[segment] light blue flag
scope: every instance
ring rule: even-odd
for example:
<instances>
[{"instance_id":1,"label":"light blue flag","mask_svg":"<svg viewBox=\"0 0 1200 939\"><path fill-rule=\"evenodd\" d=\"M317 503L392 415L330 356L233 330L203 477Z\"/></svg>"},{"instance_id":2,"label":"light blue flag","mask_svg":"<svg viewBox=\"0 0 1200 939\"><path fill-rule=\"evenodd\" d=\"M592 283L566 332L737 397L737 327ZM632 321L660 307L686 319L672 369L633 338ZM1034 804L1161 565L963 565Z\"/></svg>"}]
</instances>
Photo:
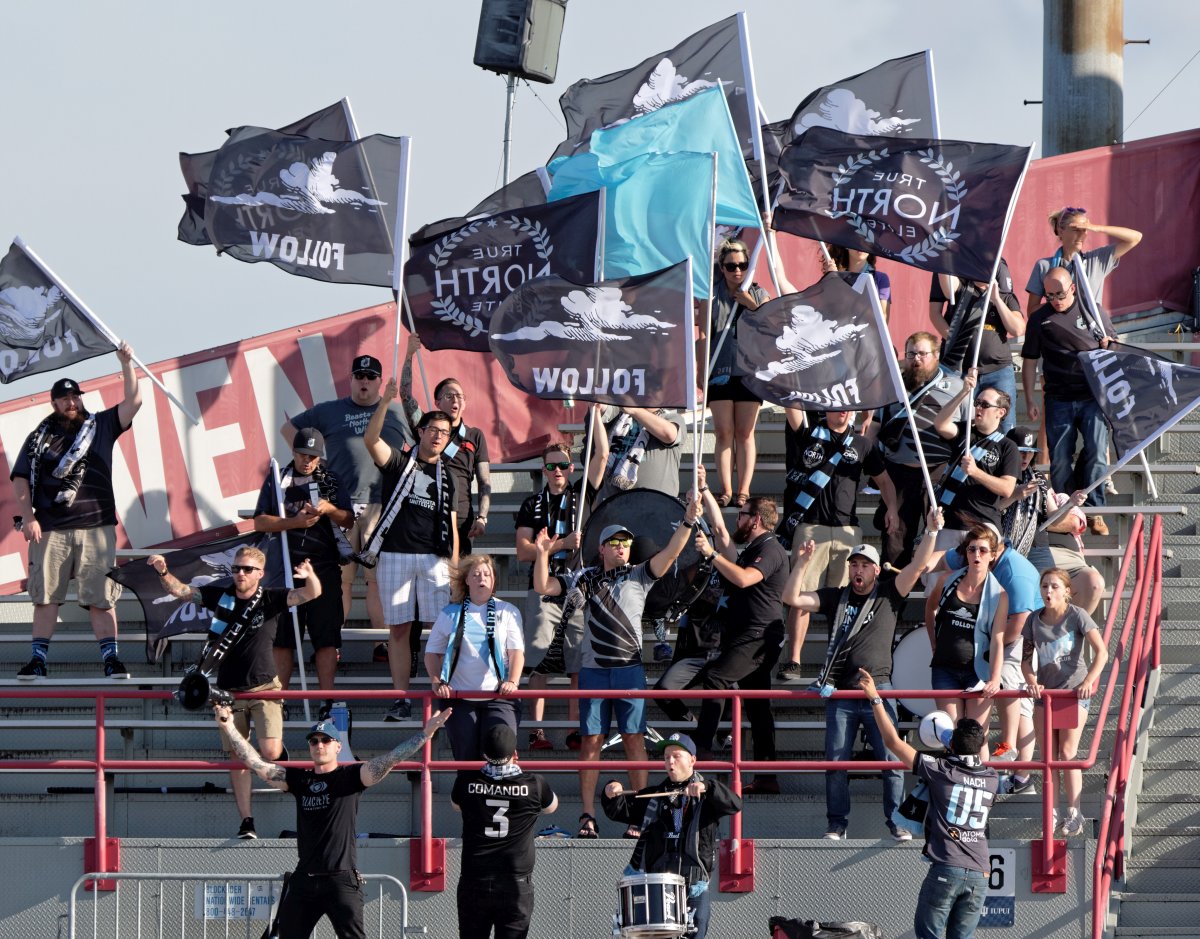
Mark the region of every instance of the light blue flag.
<instances>
[{"instance_id":1,"label":"light blue flag","mask_svg":"<svg viewBox=\"0 0 1200 939\"><path fill-rule=\"evenodd\" d=\"M595 153L585 153L551 162L552 186L547 197L550 202L602 188L606 188L604 279L652 273L692 257L693 294L701 300L709 296L711 240L714 223L712 216L713 172L712 153L683 153L643 154L615 165L601 166Z\"/></svg>"},{"instance_id":2,"label":"light blue flag","mask_svg":"<svg viewBox=\"0 0 1200 939\"><path fill-rule=\"evenodd\" d=\"M590 152L597 157L600 166L619 164L643 154L686 152L718 154L717 203L716 223L740 227L759 227L761 223L754 195L724 92L717 86L614 126L594 131L590 140Z\"/></svg>"}]
</instances>

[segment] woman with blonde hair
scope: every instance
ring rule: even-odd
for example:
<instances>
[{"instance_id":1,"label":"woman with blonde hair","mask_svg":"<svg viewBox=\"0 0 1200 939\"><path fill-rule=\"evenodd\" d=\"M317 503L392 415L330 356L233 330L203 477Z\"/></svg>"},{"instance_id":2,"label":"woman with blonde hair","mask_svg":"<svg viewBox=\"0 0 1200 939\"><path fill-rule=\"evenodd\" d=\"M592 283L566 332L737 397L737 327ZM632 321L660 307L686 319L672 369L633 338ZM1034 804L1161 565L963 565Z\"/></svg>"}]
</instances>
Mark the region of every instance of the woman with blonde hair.
<instances>
[{"instance_id":1,"label":"woman with blonde hair","mask_svg":"<svg viewBox=\"0 0 1200 939\"><path fill-rule=\"evenodd\" d=\"M1059 241L1059 246L1054 255L1040 259L1035 264L1026 287L1028 295L1026 313L1030 314L1045 302L1043 280L1054 267L1063 267L1070 270L1073 257L1079 253L1096 303L1101 305L1105 278L1118 266L1120 258L1137 246L1142 238L1142 232L1127 228L1094 224L1089 220L1086 208L1066 206L1048 215L1050 227ZM1115 243L1088 250L1086 244L1089 234L1094 232L1112 239Z\"/></svg>"},{"instance_id":2,"label":"woman with blonde hair","mask_svg":"<svg viewBox=\"0 0 1200 939\"><path fill-rule=\"evenodd\" d=\"M720 492L716 495L719 506L742 506L749 497L757 458L755 435L756 423L762 400L744 387L737 363L736 332L738 320L744 311L753 311L767 301L769 295L758 284L749 282L749 254L745 243L735 240L726 240L719 246L707 334L711 342L707 404L711 414L715 439L714 456ZM736 492L733 487L733 466L737 468L738 482Z\"/></svg>"},{"instance_id":3,"label":"woman with blonde hair","mask_svg":"<svg viewBox=\"0 0 1200 939\"><path fill-rule=\"evenodd\" d=\"M967 565L965 569L943 573L927 596L925 622L933 652L931 664L933 690L966 691L981 685L982 698L936 698L936 706L956 720L965 716L976 720L986 729L990 720L991 699L1000 688L1009 599L990 568L999 555L999 538L989 527L979 525L970 529L963 538L960 549Z\"/></svg>"},{"instance_id":4,"label":"woman with blonde hair","mask_svg":"<svg viewBox=\"0 0 1200 939\"><path fill-rule=\"evenodd\" d=\"M1032 654L1023 657L1022 668L1027 685L1038 707L1044 705L1042 691L1046 689L1075 689L1080 714L1075 726L1053 731L1052 760L1075 760L1092 695L1097 691L1100 674L1108 660L1108 652L1098 626L1086 612L1070 602L1072 596L1070 575L1062 568L1051 568L1041 575L1040 584L1044 608L1033 613L1026 622L1024 629L1025 641L1037 655L1037 666L1035 674ZM1080 809L1082 789L1082 771L1078 769L1062 770L1062 788L1068 803L1067 815L1059 831L1065 836L1075 836L1084 833L1084 822ZM1044 757L1048 751L1042 738L1042 720L1040 714L1033 720L1039 748ZM1087 661L1088 651L1091 655L1090 667Z\"/></svg>"},{"instance_id":5,"label":"woman with blonde hair","mask_svg":"<svg viewBox=\"0 0 1200 939\"><path fill-rule=\"evenodd\" d=\"M522 617L516 606L495 597L496 575L493 557L485 554L469 554L451 572L451 602L441 612L434 624L426 647L425 662L434 693L440 698L455 698L453 712L445 728L456 760L481 760L482 743L493 726L504 723L517 733L520 720L520 701L491 696L516 692L525 660Z\"/></svg>"}]
</instances>

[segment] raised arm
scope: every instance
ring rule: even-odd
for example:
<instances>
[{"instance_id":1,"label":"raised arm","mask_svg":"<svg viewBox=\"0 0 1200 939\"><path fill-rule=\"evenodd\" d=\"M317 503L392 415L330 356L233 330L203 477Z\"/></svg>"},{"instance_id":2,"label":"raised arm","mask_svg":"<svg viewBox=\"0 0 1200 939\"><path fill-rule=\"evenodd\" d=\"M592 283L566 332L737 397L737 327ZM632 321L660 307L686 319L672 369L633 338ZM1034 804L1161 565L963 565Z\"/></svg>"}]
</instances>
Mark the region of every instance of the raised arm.
<instances>
[{"instance_id":1,"label":"raised arm","mask_svg":"<svg viewBox=\"0 0 1200 939\"><path fill-rule=\"evenodd\" d=\"M603 482L609 456L609 447L608 434L602 420L600 408L594 405L589 408L589 413L591 421L591 433L592 449L588 472L588 483L594 490L599 490Z\"/></svg>"},{"instance_id":2,"label":"raised arm","mask_svg":"<svg viewBox=\"0 0 1200 939\"><path fill-rule=\"evenodd\" d=\"M701 509L701 500L697 497L690 503L685 511L683 523L677 526L666 546L649 560L649 569L655 578L661 578L668 570L685 548L695 529L695 523Z\"/></svg>"},{"instance_id":3,"label":"raised arm","mask_svg":"<svg viewBox=\"0 0 1200 939\"><path fill-rule=\"evenodd\" d=\"M360 765L360 778L365 787L374 786L385 778L396 764L415 754L427 741L432 739L452 713L453 708L446 708L433 714L420 733L409 738L390 751Z\"/></svg>"},{"instance_id":4,"label":"raised arm","mask_svg":"<svg viewBox=\"0 0 1200 939\"><path fill-rule=\"evenodd\" d=\"M537 535L534 541L534 546L536 554L532 574L533 588L539 595L552 597L560 595L562 591L562 584L556 577L552 578L549 573L549 556L555 542L546 529L542 529Z\"/></svg>"},{"instance_id":5,"label":"raised arm","mask_svg":"<svg viewBox=\"0 0 1200 939\"><path fill-rule=\"evenodd\" d=\"M624 407L623 411L631 416L652 436L661 442L668 445L674 445L679 437L679 428L675 423L652 410L643 408Z\"/></svg>"},{"instance_id":6,"label":"raised arm","mask_svg":"<svg viewBox=\"0 0 1200 939\"><path fill-rule=\"evenodd\" d=\"M240 732L232 721L232 711L228 706L213 705L214 717L221 734L226 738L235 756L250 770L267 784L281 791L288 791L285 768L275 763L266 761Z\"/></svg>"},{"instance_id":7,"label":"raised arm","mask_svg":"<svg viewBox=\"0 0 1200 939\"><path fill-rule=\"evenodd\" d=\"M419 336L413 334L409 336L399 386L399 396L404 414L413 435L417 432L417 426L422 416L422 411L415 399L413 392L413 357L422 346Z\"/></svg>"},{"instance_id":8,"label":"raised arm","mask_svg":"<svg viewBox=\"0 0 1200 939\"><path fill-rule=\"evenodd\" d=\"M368 452L377 466L381 467L385 465L392 456L392 447L382 440L382 433L391 403L397 395L397 386L394 377L389 379L385 385L376 409L369 421L363 435L364 443Z\"/></svg>"},{"instance_id":9,"label":"raised arm","mask_svg":"<svg viewBox=\"0 0 1200 939\"><path fill-rule=\"evenodd\" d=\"M958 434L956 422L963 401L972 395L978 379L978 372L977 368L971 368L963 379L962 387L956 395L946 403L938 413L933 422L933 426L937 433L944 439L954 439Z\"/></svg>"},{"instance_id":10,"label":"raised arm","mask_svg":"<svg viewBox=\"0 0 1200 939\"><path fill-rule=\"evenodd\" d=\"M133 360L133 351L127 343L122 342L115 352L121 364L124 396L118 407L117 414L122 428L128 428L131 424L142 403L139 383L137 379Z\"/></svg>"},{"instance_id":11,"label":"raised arm","mask_svg":"<svg viewBox=\"0 0 1200 939\"><path fill-rule=\"evenodd\" d=\"M304 558L294 569L294 579L305 579L304 587L288 590L287 601L287 606L298 606L318 598L322 591L322 586L308 558Z\"/></svg>"},{"instance_id":12,"label":"raised arm","mask_svg":"<svg viewBox=\"0 0 1200 939\"><path fill-rule=\"evenodd\" d=\"M1119 259L1138 245L1142 239L1142 232L1133 229L1116 226L1097 225L1089 223L1086 230L1107 236L1117 242L1115 246L1115 257Z\"/></svg>"},{"instance_id":13,"label":"raised arm","mask_svg":"<svg viewBox=\"0 0 1200 939\"><path fill-rule=\"evenodd\" d=\"M192 602L199 606L203 604L199 590L183 583L169 573L166 561L163 555L156 554L148 557L145 562L153 567L159 575L162 586L170 595L178 599Z\"/></svg>"},{"instance_id":14,"label":"raised arm","mask_svg":"<svg viewBox=\"0 0 1200 939\"><path fill-rule=\"evenodd\" d=\"M819 595L813 591L802 591L800 587L804 572L815 551L815 541L807 540L794 551L792 569L782 593L782 601L784 605L802 612L813 613L819 611Z\"/></svg>"},{"instance_id":15,"label":"raised arm","mask_svg":"<svg viewBox=\"0 0 1200 939\"><path fill-rule=\"evenodd\" d=\"M910 563L897 574L895 585L898 593L905 598L911 592L921 575L934 566L937 553L936 548L937 534L944 526L944 518L941 508L935 507L928 512L926 518L926 531Z\"/></svg>"}]
</instances>

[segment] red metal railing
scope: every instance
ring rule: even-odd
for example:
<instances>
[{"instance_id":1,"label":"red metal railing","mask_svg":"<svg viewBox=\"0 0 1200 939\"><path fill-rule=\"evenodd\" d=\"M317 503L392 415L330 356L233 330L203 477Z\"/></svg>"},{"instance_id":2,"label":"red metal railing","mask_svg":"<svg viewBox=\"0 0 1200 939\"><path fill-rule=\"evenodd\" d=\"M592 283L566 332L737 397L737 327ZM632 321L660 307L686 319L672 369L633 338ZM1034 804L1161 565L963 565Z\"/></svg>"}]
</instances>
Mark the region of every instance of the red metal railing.
<instances>
[{"instance_id":1,"label":"red metal railing","mask_svg":"<svg viewBox=\"0 0 1200 939\"><path fill-rule=\"evenodd\" d=\"M1150 539L1148 563L1142 563L1144 517L1135 518L1103 634L1107 646L1119 614L1120 598L1133 567L1139 568L1131 605L1124 619L1119 647L1110 664L1101 707L1087 757L1070 761L1043 759L1005 764L1005 768L1040 770L1045 781L1043 793L1043 839L1033 844L1036 889L1050 890L1065 890L1066 853L1053 839L1054 769L1087 769L1094 765L1124 656L1132 640L1129 673L1122 696L1113 761L1116 771L1110 774L1095 869L1094 935L1102 902L1106 905L1114 870L1118 870L1123 850L1123 803L1146 670L1157 665L1159 615L1161 607L1161 519L1156 517ZM111 699L170 699L167 691L0 688L0 699L94 699L96 757L92 760L0 760L0 770L90 771L95 777L95 871L109 872L104 774L242 769L241 763L186 760L112 760L105 755L105 702ZM836 769L862 771L894 769L896 764L885 761L755 761L742 758L742 702L747 699L799 700L820 698L816 692L772 689L757 691L587 691L587 698L705 699L732 698L732 746L729 760L701 762L702 769L731 772L733 790L741 793L744 772L812 772ZM414 889L438 889L444 866L432 829L432 773L476 768L477 763L432 759L432 746L426 743L420 759L397 764L397 770L421 772L421 830L410 881ZM662 769L660 761L598 760L522 760L522 767L534 771ZM731 838L726 847L729 874L736 890L753 889L753 870L748 860L740 813L731 818ZM340 700L391 700L394 690L338 690ZM240 696L250 698L316 699L328 696L324 691L259 692ZM940 691L894 689L880 694L892 698L972 697ZM511 698L579 698L578 690L518 691ZM1042 707L1046 740L1052 740L1058 707ZM428 692L409 692L409 698L420 700L425 720L431 715L434 697ZM1073 691L1047 691L1049 700L1075 700ZM859 691L837 691L834 698L862 698ZM997 697L1025 697L1024 691L1003 691ZM305 767L303 760L282 764Z\"/></svg>"}]
</instances>

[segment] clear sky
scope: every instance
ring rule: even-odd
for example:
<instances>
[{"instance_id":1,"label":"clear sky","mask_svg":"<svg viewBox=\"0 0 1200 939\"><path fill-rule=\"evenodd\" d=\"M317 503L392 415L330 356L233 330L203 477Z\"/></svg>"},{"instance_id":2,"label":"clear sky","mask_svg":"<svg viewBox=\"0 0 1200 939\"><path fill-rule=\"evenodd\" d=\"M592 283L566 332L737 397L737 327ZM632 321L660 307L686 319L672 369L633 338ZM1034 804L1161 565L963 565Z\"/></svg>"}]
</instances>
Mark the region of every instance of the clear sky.
<instances>
[{"instance_id":1,"label":"clear sky","mask_svg":"<svg viewBox=\"0 0 1200 939\"><path fill-rule=\"evenodd\" d=\"M414 137L408 228L464 211L499 186L505 80L472 65L479 0L352 0L339 4L301 0L280 4L211 0L198 4L158 0L64 1L4 4L5 133L0 149L0 251L19 233L147 363L390 300L385 289L326 284L286 274L268 264L248 265L174 240L183 189L176 153L216 149L230 126L286 124L348 95L361 132ZM514 121L513 174L540 166L564 135L556 98L573 82L628 67L741 8L747 11L759 97L770 120L783 119L807 92L890 58L930 48L934 51L943 137L1025 144L1040 137L1040 108L1021 101L1041 98L1042 4L1039 0L860 0L852 5L776 0L569 0L556 85L519 85ZM1175 0L1136 0L1125 5L1125 35L1153 43L1125 47L1125 119L1127 126L1195 52L1200 39L1200 4ZM1200 125L1194 94L1200 64L1198 60L1133 124L1128 141ZM3 400L46 391L46 380L35 376L0 390ZM80 378L115 371L115 359L105 357L72 369Z\"/></svg>"}]
</instances>

